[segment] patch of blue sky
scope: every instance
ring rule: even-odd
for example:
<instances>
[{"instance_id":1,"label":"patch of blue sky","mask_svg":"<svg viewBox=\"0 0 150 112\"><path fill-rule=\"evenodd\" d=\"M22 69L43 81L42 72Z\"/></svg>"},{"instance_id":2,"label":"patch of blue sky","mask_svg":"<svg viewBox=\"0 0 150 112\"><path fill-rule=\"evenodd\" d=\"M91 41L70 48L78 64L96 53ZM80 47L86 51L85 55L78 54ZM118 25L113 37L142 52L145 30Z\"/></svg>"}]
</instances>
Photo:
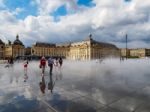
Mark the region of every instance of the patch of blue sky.
<instances>
[{"instance_id":1,"label":"patch of blue sky","mask_svg":"<svg viewBox=\"0 0 150 112\"><path fill-rule=\"evenodd\" d=\"M23 9L22 12L21 12L17 15L15 16L19 19L23 19L29 15L31 15L36 16L37 14L37 6L36 5L32 5L30 4L31 0L5 0L4 2L6 6L9 10L13 12L14 10L15 12L16 8L20 8Z\"/></svg>"},{"instance_id":2,"label":"patch of blue sky","mask_svg":"<svg viewBox=\"0 0 150 112\"><path fill-rule=\"evenodd\" d=\"M63 5L58 8L57 9L56 11L55 11L51 14L54 18L55 21L59 21L59 17L62 16L68 15L67 14L67 10L65 5Z\"/></svg>"},{"instance_id":3,"label":"patch of blue sky","mask_svg":"<svg viewBox=\"0 0 150 112\"><path fill-rule=\"evenodd\" d=\"M94 0L78 0L77 4L80 5L85 5L83 6L92 7L96 5L92 2Z\"/></svg>"}]
</instances>

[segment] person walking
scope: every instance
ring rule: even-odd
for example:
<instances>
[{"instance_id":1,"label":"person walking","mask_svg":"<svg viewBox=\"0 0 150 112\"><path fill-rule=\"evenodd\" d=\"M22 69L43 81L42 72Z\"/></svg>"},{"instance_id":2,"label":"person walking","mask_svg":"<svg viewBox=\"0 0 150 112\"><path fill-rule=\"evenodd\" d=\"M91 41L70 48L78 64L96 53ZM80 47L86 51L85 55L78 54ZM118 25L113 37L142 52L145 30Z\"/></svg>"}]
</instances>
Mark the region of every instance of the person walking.
<instances>
[{"instance_id":1,"label":"person walking","mask_svg":"<svg viewBox=\"0 0 150 112\"><path fill-rule=\"evenodd\" d=\"M54 62L52 58L50 57L48 60L48 65L50 68L50 75L52 75L53 67Z\"/></svg>"},{"instance_id":2,"label":"person walking","mask_svg":"<svg viewBox=\"0 0 150 112\"><path fill-rule=\"evenodd\" d=\"M40 61L40 67L42 70L42 74L44 74L46 65L46 60L44 56L43 56Z\"/></svg>"},{"instance_id":3,"label":"person walking","mask_svg":"<svg viewBox=\"0 0 150 112\"><path fill-rule=\"evenodd\" d=\"M13 57L11 57L9 61L9 63L12 67L14 63Z\"/></svg>"},{"instance_id":4,"label":"person walking","mask_svg":"<svg viewBox=\"0 0 150 112\"><path fill-rule=\"evenodd\" d=\"M62 67L63 61L61 57L59 59L59 63L60 67Z\"/></svg>"},{"instance_id":5,"label":"person walking","mask_svg":"<svg viewBox=\"0 0 150 112\"><path fill-rule=\"evenodd\" d=\"M59 61L57 57L56 57L54 61L54 65L57 67L58 67Z\"/></svg>"},{"instance_id":6,"label":"person walking","mask_svg":"<svg viewBox=\"0 0 150 112\"><path fill-rule=\"evenodd\" d=\"M28 62L28 60L25 60L23 64L24 68L24 74L27 74Z\"/></svg>"}]
</instances>

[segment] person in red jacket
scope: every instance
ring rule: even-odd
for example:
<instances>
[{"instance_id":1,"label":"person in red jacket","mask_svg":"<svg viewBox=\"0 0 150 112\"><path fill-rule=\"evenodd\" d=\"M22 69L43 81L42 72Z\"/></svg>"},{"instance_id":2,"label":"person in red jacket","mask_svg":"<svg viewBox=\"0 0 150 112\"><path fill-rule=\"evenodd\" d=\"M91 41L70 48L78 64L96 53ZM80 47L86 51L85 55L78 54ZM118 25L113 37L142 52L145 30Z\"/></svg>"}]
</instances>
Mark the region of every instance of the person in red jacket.
<instances>
[{"instance_id":1,"label":"person in red jacket","mask_svg":"<svg viewBox=\"0 0 150 112\"><path fill-rule=\"evenodd\" d=\"M44 56L43 56L40 61L40 67L42 70L42 74L44 74L46 65L46 60Z\"/></svg>"}]
</instances>

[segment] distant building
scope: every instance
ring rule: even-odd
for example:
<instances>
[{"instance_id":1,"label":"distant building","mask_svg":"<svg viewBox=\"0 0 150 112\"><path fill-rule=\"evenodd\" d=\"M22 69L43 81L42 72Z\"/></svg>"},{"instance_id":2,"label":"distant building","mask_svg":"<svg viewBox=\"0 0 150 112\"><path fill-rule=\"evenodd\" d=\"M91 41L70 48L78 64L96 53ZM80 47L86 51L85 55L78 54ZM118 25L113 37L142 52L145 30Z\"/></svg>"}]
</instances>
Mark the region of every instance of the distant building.
<instances>
[{"instance_id":1,"label":"distant building","mask_svg":"<svg viewBox=\"0 0 150 112\"><path fill-rule=\"evenodd\" d=\"M150 57L150 49L143 48L139 48L137 49L131 49L130 52L130 56L133 57L140 57L138 58L146 57Z\"/></svg>"},{"instance_id":2,"label":"distant building","mask_svg":"<svg viewBox=\"0 0 150 112\"><path fill-rule=\"evenodd\" d=\"M136 49L127 49L127 57L132 57L130 58L135 57L139 58L146 57L150 57L150 49L142 48L138 48ZM122 48L124 49L121 49L121 55L122 57L126 57L126 49Z\"/></svg>"},{"instance_id":3,"label":"distant building","mask_svg":"<svg viewBox=\"0 0 150 112\"><path fill-rule=\"evenodd\" d=\"M0 59L3 59L4 57L4 49L5 45L1 39L0 40Z\"/></svg>"},{"instance_id":4,"label":"distant building","mask_svg":"<svg viewBox=\"0 0 150 112\"><path fill-rule=\"evenodd\" d=\"M39 42L37 42L34 44L33 45L31 48L31 55L38 56L55 56L55 44L45 43Z\"/></svg>"},{"instance_id":5,"label":"distant building","mask_svg":"<svg viewBox=\"0 0 150 112\"><path fill-rule=\"evenodd\" d=\"M92 39L92 35L88 35L90 36L88 38L84 40L79 42L75 42L67 44L61 44L57 45L48 43L40 43L38 42L33 45L31 49L32 55L39 56L47 56L60 57L64 57L68 59L79 60L85 60L98 59L108 57L115 57L120 55L119 50L115 45L107 43L99 42Z\"/></svg>"},{"instance_id":6,"label":"distant building","mask_svg":"<svg viewBox=\"0 0 150 112\"><path fill-rule=\"evenodd\" d=\"M16 58L24 56L24 52L25 48L23 44L19 39L19 37L17 34L16 39L12 44L11 41L7 42L9 43L5 45L5 58L10 58L11 57Z\"/></svg>"},{"instance_id":7,"label":"distant building","mask_svg":"<svg viewBox=\"0 0 150 112\"><path fill-rule=\"evenodd\" d=\"M109 57L119 57L120 55L120 50L114 45L109 43L99 42L92 39L92 35L90 35L84 40L79 42L75 42L63 44L55 44L49 43L37 42L34 44L33 44L31 48L29 47L25 48L23 44L19 39L19 37L17 34L16 39L12 44L10 40L4 47L4 44L1 40L0 43L1 48L0 50L1 54L0 57L3 58L5 57L6 59L9 58L14 57L12 58L26 57L30 57L36 56L40 57L44 56L49 57L63 57L68 59L79 60L84 60L99 59Z\"/></svg>"},{"instance_id":8,"label":"distant building","mask_svg":"<svg viewBox=\"0 0 150 112\"><path fill-rule=\"evenodd\" d=\"M25 51L24 55L26 56L30 56L31 54L31 47L27 47L26 49L25 47Z\"/></svg>"},{"instance_id":9,"label":"distant building","mask_svg":"<svg viewBox=\"0 0 150 112\"><path fill-rule=\"evenodd\" d=\"M125 56L129 57L130 55L130 49L122 48L121 50L120 48L121 55L120 53L121 57L127 57Z\"/></svg>"},{"instance_id":10,"label":"distant building","mask_svg":"<svg viewBox=\"0 0 150 112\"><path fill-rule=\"evenodd\" d=\"M54 51L55 56L68 58L70 54L69 55L70 51L70 47L71 43L68 43L64 44L57 44L55 48L55 53Z\"/></svg>"},{"instance_id":11,"label":"distant building","mask_svg":"<svg viewBox=\"0 0 150 112\"><path fill-rule=\"evenodd\" d=\"M92 35L88 35L90 36L84 40L80 42L76 42L71 44L70 49L70 53L69 58L72 59L86 60L97 59L109 57L118 57L120 55L119 50L115 45L107 43L99 42L92 39Z\"/></svg>"}]
</instances>

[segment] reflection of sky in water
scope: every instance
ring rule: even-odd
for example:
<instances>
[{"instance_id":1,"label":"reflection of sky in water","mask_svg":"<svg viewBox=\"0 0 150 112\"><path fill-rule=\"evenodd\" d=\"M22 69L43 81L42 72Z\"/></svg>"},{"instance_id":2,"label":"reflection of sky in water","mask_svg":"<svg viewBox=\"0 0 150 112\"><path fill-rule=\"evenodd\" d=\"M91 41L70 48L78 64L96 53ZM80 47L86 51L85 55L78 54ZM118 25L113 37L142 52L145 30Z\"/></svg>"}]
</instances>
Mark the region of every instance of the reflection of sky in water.
<instances>
[{"instance_id":1,"label":"reflection of sky in water","mask_svg":"<svg viewBox=\"0 0 150 112\"><path fill-rule=\"evenodd\" d=\"M49 73L49 69L47 66L46 70L45 77L44 75L46 85L45 94L42 94L40 90L39 83L42 79L41 76L38 62L30 62L28 70L28 77L27 82L24 82L23 62L16 63L12 68L4 68L5 64L0 66L0 111L5 112L9 111L9 109L13 109L16 112L21 110L28 111L24 109L25 107L29 111L36 111L44 108L46 112L51 106L57 110L62 111L76 111L91 111L93 112L97 110L104 112L110 109L112 110L118 110L124 112L130 112L135 110L144 112L148 112L149 108L150 94L150 80L150 66L149 59L129 60L121 62L118 60L112 60L108 59L99 64L99 61L85 61L87 62L79 61L66 61L65 59L62 69L54 67L52 79L55 84L52 93L48 90L48 84L50 81ZM79 108L79 110L76 109Z\"/></svg>"}]
</instances>

